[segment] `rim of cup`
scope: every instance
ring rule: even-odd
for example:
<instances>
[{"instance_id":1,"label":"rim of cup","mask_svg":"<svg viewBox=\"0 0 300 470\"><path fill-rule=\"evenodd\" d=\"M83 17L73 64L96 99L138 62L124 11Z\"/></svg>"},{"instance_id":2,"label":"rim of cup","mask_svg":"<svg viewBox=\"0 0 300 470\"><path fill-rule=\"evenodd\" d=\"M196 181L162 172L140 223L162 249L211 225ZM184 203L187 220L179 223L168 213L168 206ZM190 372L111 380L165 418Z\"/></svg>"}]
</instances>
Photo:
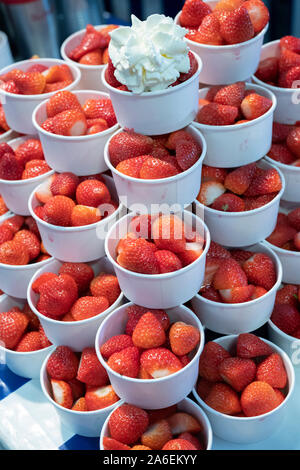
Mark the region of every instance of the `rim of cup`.
<instances>
[{"instance_id":1,"label":"rim of cup","mask_svg":"<svg viewBox=\"0 0 300 470\"><path fill-rule=\"evenodd\" d=\"M139 182L150 186L160 184L163 182L167 183L179 180L191 173L201 164L202 164L206 154L207 148L206 140L204 138L201 132L194 127L193 128L198 134L201 141L202 146L202 150L201 154L196 162L191 167L184 171L176 175L170 177L151 180L152 179L143 179L130 176L124 174L119 171L112 165L110 161L109 146L110 142L113 137L121 132L124 132L124 128L118 129L110 138L105 144L104 153L104 159L111 172L116 174L120 177L126 180L130 181L134 183ZM190 125L185 127L187 128L192 125Z\"/></svg>"},{"instance_id":2,"label":"rim of cup","mask_svg":"<svg viewBox=\"0 0 300 470\"><path fill-rule=\"evenodd\" d=\"M292 342L299 342L300 345L300 339L299 339L288 334L283 331L275 325L271 319L269 319L268 322L269 327L273 329L276 333L283 337L283 338Z\"/></svg>"},{"instance_id":3,"label":"rim of cup","mask_svg":"<svg viewBox=\"0 0 300 470\"><path fill-rule=\"evenodd\" d=\"M176 271L166 273L158 274L144 274L131 271L121 266L111 255L108 246L108 242L113 232L116 228L123 220L131 218L141 214L134 213L130 213L124 216L120 219L112 226L107 235L105 241L105 249L106 255L110 262L116 267L125 273L126 273L138 278L145 278L150 281L153 280L162 280L177 276L189 270L194 264L199 262L201 258L207 254L210 245L211 239L209 230L207 226L200 217L197 216L186 210L182 211L191 215L193 220L196 219L201 222L201 224L204 230L205 239L205 247L203 251L199 257L194 261L190 264Z\"/></svg>"},{"instance_id":4,"label":"rim of cup","mask_svg":"<svg viewBox=\"0 0 300 470\"><path fill-rule=\"evenodd\" d=\"M116 124L105 130L94 134L83 135L79 136L68 136L56 134L50 132L46 130L41 127L37 120L37 114L41 108L45 107L48 100L47 98L40 103L36 106L33 112L32 117L32 121L35 128L38 132L43 134L47 136L51 136L54 139L67 141L74 140L80 141L91 140L99 139L99 137L105 136L117 130L119 126L118 121ZM105 99L110 99L109 94L105 92L96 90L70 90L76 96L91 94L96 95L100 95Z\"/></svg>"},{"instance_id":5,"label":"rim of cup","mask_svg":"<svg viewBox=\"0 0 300 470\"><path fill-rule=\"evenodd\" d=\"M292 172L294 171L296 172L300 172L300 167L295 166L281 163L274 160L270 157L267 155L264 157L268 163L273 164L273 166L277 167L277 166L281 169L286 171L289 170Z\"/></svg>"},{"instance_id":6,"label":"rim of cup","mask_svg":"<svg viewBox=\"0 0 300 470\"><path fill-rule=\"evenodd\" d=\"M51 351L45 359L41 367L40 376L40 382L42 390L44 394L53 405L64 411L69 412L76 415L80 415L83 413L90 416L98 414L103 411L104 412L111 411L115 408L117 403L119 403L120 399L115 403L105 408L100 409L96 410L86 411L73 410L62 406L55 401L48 392L45 385L44 374L48 374L46 369L47 363L50 357L54 351ZM50 378L49 381L50 383Z\"/></svg>"},{"instance_id":7,"label":"rim of cup","mask_svg":"<svg viewBox=\"0 0 300 470\"><path fill-rule=\"evenodd\" d=\"M35 268L39 269L54 259L50 254L50 258L38 262L25 265L13 265L2 263L0 261L0 266L2 269L15 270L29 270Z\"/></svg>"},{"instance_id":8,"label":"rim of cup","mask_svg":"<svg viewBox=\"0 0 300 470\"><path fill-rule=\"evenodd\" d=\"M10 128L9 130L4 132L1 134L0 135L0 143L6 142L7 143L9 142L5 140L10 136L8 135L10 135L14 133L15 132L17 132ZM0 32L1 34L1 30Z\"/></svg>"},{"instance_id":9,"label":"rim of cup","mask_svg":"<svg viewBox=\"0 0 300 470\"><path fill-rule=\"evenodd\" d=\"M50 62L49 68L52 65L66 65L70 68L72 72L73 80L69 85L59 90L54 91L46 93L36 94L30 95L11 93L4 90L0 88L0 94L7 96L13 97L16 99L35 100L48 99L54 94L59 91L71 89L78 85L81 78L81 72L76 66L61 59L47 58L38 58L34 59L28 59L21 61L16 62L13 64L7 66L0 70L1 76L11 70L18 68L18 65L31 64L38 63L44 65L41 63Z\"/></svg>"},{"instance_id":10,"label":"rim of cup","mask_svg":"<svg viewBox=\"0 0 300 470\"><path fill-rule=\"evenodd\" d=\"M220 412L212 408L205 403L197 393L197 388L198 378L196 385L192 391L193 395L202 408L217 416L222 416L232 421L241 422L238 420L249 421L258 421L266 418L272 414L285 405L286 401L291 395L294 389L295 383L295 375L294 368L289 357L280 347L266 339L260 338L266 343L272 347L273 351L279 354L283 360L284 357L286 363L288 364L288 368L291 376L291 383L288 383L288 392L283 402L278 406L272 410L267 413L261 415L248 417L241 417L228 415ZM213 341L221 345L222 345L224 338L231 339L238 338L239 335L229 335L227 336L223 336ZM287 368L285 364L285 368L287 372Z\"/></svg>"},{"instance_id":11,"label":"rim of cup","mask_svg":"<svg viewBox=\"0 0 300 470\"><path fill-rule=\"evenodd\" d=\"M278 250L278 254L279 253L286 256L293 256L300 257L300 251L294 251L286 250L282 248L276 246L272 244L266 240L264 240L264 245L276 253Z\"/></svg>"},{"instance_id":12,"label":"rim of cup","mask_svg":"<svg viewBox=\"0 0 300 470\"><path fill-rule=\"evenodd\" d=\"M152 98L153 96L157 96L164 95L176 92L176 90L180 89L196 79L200 75L203 65L201 58L197 54L192 51L190 51L194 56L198 64L198 68L196 72L187 80L173 87L169 86L168 88L161 90L147 92L143 92L139 94L136 94L129 91L120 90L112 86L106 81L105 74L107 68L107 64L101 73L101 77L104 84L110 91L125 96L132 96L140 98Z\"/></svg>"},{"instance_id":13,"label":"rim of cup","mask_svg":"<svg viewBox=\"0 0 300 470\"><path fill-rule=\"evenodd\" d=\"M263 247L266 248L269 254L272 258L276 265L277 277L276 282L272 288L266 293L262 296L256 299L247 302L237 303L222 303L213 301L202 296L198 292L195 296L203 302L220 308L220 305L224 310L229 309L240 309L248 306L252 306L256 303L260 303L265 298L270 295L275 291L277 291L282 282L282 278L283 272L282 265L278 256L274 251L263 243L259 242L258 245L262 244ZM260 251L255 251L252 253L257 253ZM235 336L234 334L230 336Z\"/></svg>"},{"instance_id":14,"label":"rim of cup","mask_svg":"<svg viewBox=\"0 0 300 470\"><path fill-rule=\"evenodd\" d=\"M184 305L171 308L174 310L179 307L183 309L194 317L197 324L197 327L200 333L200 341L193 357L189 363L176 372L167 376L154 379L144 379L134 378L122 375L113 370L104 359L101 353L100 348L102 345L99 344L99 339L100 333L102 329L110 319L111 315L116 315L125 308L135 304L133 302L129 302L119 307L109 314L100 325L96 334L95 343L95 347L98 359L106 370L108 369L111 374L130 382L135 383L143 384L154 383L158 383L164 382L171 378L178 376L184 370L186 370L194 365L195 362L199 360L200 355L203 349L205 341L205 336L204 329L202 324L195 313L190 309ZM171 309L165 309L166 311Z\"/></svg>"},{"instance_id":15,"label":"rim of cup","mask_svg":"<svg viewBox=\"0 0 300 470\"><path fill-rule=\"evenodd\" d=\"M97 315L81 320L66 322L62 322L62 320L58 319L51 318L44 315L38 311L37 306L35 306L31 300L31 296L32 286L33 282L42 274L40 268L33 276L30 281L28 285L27 292L27 300L30 307L33 311L39 318L46 319L47 322L57 324L63 323L64 328L70 328L75 325L83 325L90 322L96 318L104 314L107 310L111 310L111 312L115 310L115 305L121 302L124 296L121 290L120 294L113 304L111 305L105 310ZM85 263L90 265L96 263L101 260ZM52 257L51 261L59 262L64 263L60 261L53 258ZM82 297L78 297L79 300Z\"/></svg>"}]
</instances>

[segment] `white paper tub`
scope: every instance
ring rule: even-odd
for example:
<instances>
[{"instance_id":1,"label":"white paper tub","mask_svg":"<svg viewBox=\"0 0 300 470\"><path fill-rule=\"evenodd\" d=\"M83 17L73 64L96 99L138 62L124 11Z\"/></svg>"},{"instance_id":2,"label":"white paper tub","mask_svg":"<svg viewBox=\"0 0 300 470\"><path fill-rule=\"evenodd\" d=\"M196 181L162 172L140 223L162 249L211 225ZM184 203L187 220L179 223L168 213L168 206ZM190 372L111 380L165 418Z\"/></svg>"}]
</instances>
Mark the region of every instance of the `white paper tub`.
<instances>
[{"instance_id":1,"label":"white paper tub","mask_svg":"<svg viewBox=\"0 0 300 470\"><path fill-rule=\"evenodd\" d=\"M264 87L268 90L274 93L277 99L277 107L274 114L274 121L285 124L295 124L296 121L299 121L300 111L300 99L299 90L279 87L270 85L262 81L253 74L252 80L257 84ZM280 40L276 40L266 44L262 47L260 61L270 57L279 57L280 51Z\"/></svg>"},{"instance_id":2,"label":"white paper tub","mask_svg":"<svg viewBox=\"0 0 300 470\"><path fill-rule=\"evenodd\" d=\"M288 355L291 360L295 370L296 376L296 382L300 371L300 358L299 354L300 348L300 340L292 336L285 333L281 330L273 323L271 318L268 323L268 336L271 341L284 351Z\"/></svg>"},{"instance_id":3,"label":"white paper tub","mask_svg":"<svg viewBox=\"0 0 300 470\"><path fill-rule=\"evenodd\" d=\"M110 128L99 133L88 135L70 137L51 133L43 129L40 125L47 119L46 104L45 100L35 108L32 118L33 124L37 133L38 133L44 150L45 158L50 167L59 172L72 172L79 176L96 174L107 170L107 166L104 161L104 148L107 141L118 128L118 123ZM83 105L87 99L109 99L108 93L90 90L81 90L74 92L81 104Z\"/></svg>"},{"instance_id":4,"label":"white paper tub","mask_svg":"<svg viewBox=\"0 0 300 470\"><path fill-rule=\"evenodd\" d=\"M108 373L112 386L119 397L127 402L146 409L159 409L167 407L177 403L189 394L195 384L197 379L199 358L204 346L204 331L200 322L194 313L189 309L182 305L173 309L167 310L171 323L178 321L182 321L193 326L197 327L200 332L200 343L193 358L189 364L174 374L158 379L153 379L145 380L123 376L112 370L102 356L100 349L101 345L113 336L124 333L128 317L125 309L133 303L129 303L120 307L107 317L103 323L101 324L96 336L95 346L98 358Z\"/></svg>"},{"instance_id":5,"label":"white paper tub","mask_svg":"<svg viewBox=\"0 0 300 470\"><path fill-rule=\"evenodd\" d=\"M46 173L37 177L23 180L6 180L0 179L0 192L6 204L9 209L17 214L26 216L31 214L28 208L28 202L30 195L37 185L43 183L50 175L54 173L52 170ZM21 144L27 140L33 138L38 138L35 136L29 136L20 137L10 141L8 143L12 148L14 150Z\"/></svg>"},{"instance_id":6,"label":"white paper tub","mask_svg":"<svg viewBox=\"0 0 300 470\"><path fill-rule=\"evenodd\" d=\"M178 410L188 413L192 415L201 423L202 427L202 432L201 432L203 440L206 445L205 450L211 450L212 446L213 436L211 426L209 421L206 415L203 411L195 402L188 398L185 398L177 404ZM112 411L106 420L102 428L100 439L100 450L104 450L103 443L103 437L110 437L109 428L108 423L113 411ZM118 404L117 408L125 403L122 399Z\"/></svg>"},{"instance_id":7,"label":"white paper tub","mask_svg":"<svg viewBox=\"0 0 300 470\"><path fill-rule=\"evenodd\" d=\"M194 121L193 125L202 132L207 143L207 153L203 164L216 167L229 168L246 165L257 161L266 155L270 148L272 143L272 134L273 116L276 105L276 99L273 93L259 86L246 83L246 89L253 89L259 94L272 100L273 104L271 108L263 115L258 118L243 124L220 126L214 126L202 124ZM203 88L199 90L199 98L205 98L209 88Z\"/></svg>"},{"instance_id":8,"label":"white paper tub","mask_svg":"<svg viewBox=\"0 0 300 470\"><path fill-rule=\"evenodd\" d=\"M210 244L210 235L206 226L200 218L185 210L184 213L184 222L191 224L196 225L199 232L206 239L206 246L201 256L191 264L177 271L171 273L152 275L142 274L127 270L118 264L115 258L116 247L120 239L126 236L128 229L128 224L135 214L128 214L121 219L112 227L107 236L105 242L105 249L108 259L112 262L118 278L121 289L129 300L139 305L142 305L148 308L162 309L175 307L184 303L191 299L200 289L204 276L206 255Z\"/></svg>"},{"instance_id":9,"label":"white paper tub","mask_svg":"<svg viewBox=\"0 0 300 470\"><path fill-rule=\"evenodd\" d=\"M267 156L266 155L265 160L270 163L278 169L280 170L284 177L286 183L285 190L282 196L282 200L290 202L300 203L300 193L299 189L300 185L300 168L290 165L283 164L274 160ZM299 109L300 111L300 106Z\"/></svg>"},{"instance_id":10,"label":"white paper tub","mask_svg":"<svg viewBox=\"0 0 300 470\"><path fill-rule=\"evenodd\" d=\"M282 281L285 283L300 284L300 252L296 252L283 249L276 246L272 244L267 241L263 241L264 245L273 251L278 257L282 265L283 273Z\"/></svg>"},{"instance_id":11,"label":"white paper tub","mask_svg":"<svg viewBox=\"0 0 300 470\"><path fill-rule=\"evenodd\" d=\"M260 441L266 439L279 428L285 416L287 407L293 392L295 383L295 374L293 366L289 358L285 352L269 341L262 339L272 347L273 351L280 354L287 372L288 380L288 393L283 403L275 409L263 415L252 417L235 417L223 414L209 407L199 396L195 387L193 391L194 397L206 413L211 424L214 434L227 441L246 444ZM237 340L237 336L233 336L222 337L214 341L222 346L229 351Z\"/></svg>"},{"instance_id":12,"label":"white paper tub","mask_svg":"<svg viewBox=\"0 0 300 470\"><path fill-rule=\"evenodd\" d=\"M7 122L10 128L18 132L25 134L35 134L36 132L31 120L32 114L37 105L43 101L51 97L57 91L35 95L26 95L9 93L1 89L0 90L0 101L2 102ZM39 59L31 59L17 62L0 70L0 75L4 74L16 68L26 71L31 65L38 64L44 65L50 67L54 65L61 65L66 63L63 60L38 58ZM78 68L71 64L68 64L74 79L74 80L71 84L64 88L66 90L73 90L78 85L80 78L80 72Z\"/></svg>"},{"instance_id":13,"label":"white paper tub","mask_svg":"<svg viewBox=\"0 0 300 470\"><path fill-rule=\"evenodd\" d=\"M104 157L106 164L112 173L120 201L130 210L135 211L142 203L147 210L152 211L154 205L166 205L170 210L170 206L177 205L182 207L193 202L199 193L202 169L202 163L206 153L206 143L201 133L192 126L188 126L185 130L192 135L202 148L202 152L197 162L189 169L179 174L172 177L155 180L147 180L128 176L119 172L110 162L109 149L109 143L113 136L107 142L104 152ZM124 129L120 129L114 135L124 131Z\"/></svg>"},{"instance_id":14,"label":"white paper tub","mask_svg":"<svg viewBox=\"0 0 300 470\"><path fill-rule=\"evenodd\" d=\"M30 352L18 352L5 348L0 344L0 349L1 363L5 363L12 372L20 376L27 378L38 378L40 373L41 366L45 358L54 348L52 345L46 348ZM12 307L17 306L21 309L24 307L25 301L4 295L0 296L0 308L1 312L9 311Z\"/></svg>"},{"instance_id":15,"label":"white paper tub","mask_svg":"<svg viewBox=\"0 0 300 470\"><path fill-rule=\"evenodd\" d=\"M95 260L105 256L104 243L105 238L110 228L124 212L124 208L121 204L117 210L107 217L99 222L88 225L76 227L65 227L52 225L40 219L34 212L34 208L39 205L38 201L35 194L39 187L37 187L32 193L29 199L29 207L30 213L37 223L43 242L48 253L55 258L63 261L76 262L87 262ZM104 174L103 177L112 197L117 201L118 199L114 184L112 178Z\"/></svg>"},{"instance_id":16,"label":"white paper tub","mask_svg":"<svg viewBox=\"0 0 300 470\"><path fill-rule=\"evenodd\" d=\"M52 343L56 345L65 345L80 351L86 347L94 344L96 333L99 326L110 312L117 308L123 301L123 294L121 293L117 300L105 311L98 315L84 320L70 322L66 322L49 318L40 313L36 308L39 297L32 289L33 282L42 274L46 272L51 272L58 273L62 263L56 260L52 260L47 266L37 272L32 278L28 287L27 297L30 307L39 318L47 336ZM91 264L96 276L102 271L115 274L114 270L111 264L106 257Z\"/></svg>"},{"instance_id":17,"label":"white paper tub","mask_svg":"<svg viewBox=\"0 0 300 470\"><path fill-rule=\"evenodd\" d=\"M204 210L204 219L214 239L217 243L231 247L241 247L251 245L260 242L269 236L273 231L276 225L280 201L285 189L285 180L280 170L276 168L280 176L282 183L282 189L272 201L262 207L250 211L236 212L231 212L219 211L203 205L197 200L195 201L196 209L202 215ZM264 161L260 161L259 167L266 169L272 168L274 166Z\"/></svg>"},{"instance_id":18,"label":"white paper tub","mask_svg":"<svg viewBox=\"0 0 300 470\"><path fill-rule=\"evenodd\" d=\"M190 49L201 57L204 65L199 78L201 83L213 85L228 84L240 81L246 81L256 71L259 61L262 44L269 25L267 24L260 33L250 40L239 44L218 46L202 44L190 40L186 38L185 39ZM175 16L175 22L180 25L180 19L181 11ZM204 1L214 8L218 1Z\"/></svg>"},{"instance_id":19,"label":"white paper tub","mask_svg":"<svg viewBox=\"0 0 300 470\"><path fill-rule=\"evenodd\" d=\"M117 118L120 126L132 129L136 132L147 135L157 135L169 133L183 128L191 123L195 117L197 112L197 108L199 77L199 73L202 68L202 60L195 54L198 65L198 70L190 79L178 85L165 90L136 94L120 90L109 85L105 79L105 68L102 73L102 80L110 95Z\"/></svg>"},{"instance_id":20,"label":"white paper tub","mask_svg":"<svg viewBox=\"0 0 300 470\"><path fill-rule=\"evenodd\" d=\"M282 281L282 269L280 261L275 253L271 249L262 243L245 248L245 250L264 253L270 256L273 260L276 266L277 279L275 285L263 296L249 302L234 304L228 304L215 302L205 298L198 294L191 301L193 309L199 318L203 325L209 329L220 334L236 334L254 331L266 323L269 319L272 313L275 301L277 291Z\"/></svg>"},{"instance_id":21,"label":"white paper tub","mask_svg":"<svg viewBox=\"0 0 300 470\"><path fill-rule=\"evenodd\" d=\"M63 407L54 401L54 400L51 396L51 386L46 369L48 360L52 353L48 354L43 363L40 372L40 382L43 393L47 399L55 408L64 426L66 426L76 434L88 437L99 437L103 424L108 416L120 402L119 401L108 407L99 410L89 411L85 411L85 412L73 410ZM73 348L74 351L78 351L78 349ZM93 343L88 346L92 347Z\"/></svg>"}]
</instances>

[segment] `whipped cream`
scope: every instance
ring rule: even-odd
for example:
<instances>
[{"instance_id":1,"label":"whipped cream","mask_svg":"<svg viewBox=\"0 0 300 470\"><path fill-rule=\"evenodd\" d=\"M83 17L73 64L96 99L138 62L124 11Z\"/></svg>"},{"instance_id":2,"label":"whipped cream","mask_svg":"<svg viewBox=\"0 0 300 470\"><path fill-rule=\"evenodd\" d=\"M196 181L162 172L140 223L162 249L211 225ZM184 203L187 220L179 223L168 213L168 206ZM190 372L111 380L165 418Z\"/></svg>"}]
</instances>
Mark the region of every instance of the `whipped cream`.
<instances>
[{"instance_id":1,"label":"whipped cream","mask_svg":"<svg viewBox=\"0 0 300 470\"><path fill-rule=\"evenodd\" d=\"M157 14L153 14L144 21L140 21L135 15L131 15L132 27L120 27L110 33L111 39L109 46L109 54L113 64L116 69L114 73L118 81L127 86L128 89L134 93L139 93L166 89L170 85L175 82L181 73L187 73L190 67L190 63L188 55L189 50L184 39L187 30L176 24L172 18Z\"/></svg>"}]
</instances>

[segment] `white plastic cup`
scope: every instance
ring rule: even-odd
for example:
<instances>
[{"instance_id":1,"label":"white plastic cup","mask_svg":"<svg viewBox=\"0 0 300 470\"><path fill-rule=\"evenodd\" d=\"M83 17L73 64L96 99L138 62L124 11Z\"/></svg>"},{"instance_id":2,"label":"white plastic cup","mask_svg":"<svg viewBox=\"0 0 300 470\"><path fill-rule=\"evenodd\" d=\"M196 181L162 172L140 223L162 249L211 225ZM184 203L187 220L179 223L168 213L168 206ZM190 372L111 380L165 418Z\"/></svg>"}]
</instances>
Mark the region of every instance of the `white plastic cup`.
<instances>
[{"instance_id":1,"label":"white plastic cup","mask_svg":"<svg viewBox=\"0 0 300 470\"><path fill-rule=\"evenodd\" d=\"M206 256L210 243L210 235L207 227L200 218L185 210L183 211L184 217L184 222L198 227L196 228L204 238L206 242L205 249L199 258L189 265L177 271L164 274L151 275L138 273L125 269L116 262L116 248L120 239L127 235L129 222L136 215L132 213L125 216L121 219L112 227L107 236L105 242L105 247L106 255L113 265L122 291L127 298L136 304L144 306L148 308L161 309L176 307L188 301L200 290L204 276Z\"/></svg>"},{"instance_id":2,"label":"white plastic cup","mask_svg":"<svg viewBox=\"0 0 300 470\"><path fill-rule=\"evenodd\" d=\"M54 348L52 345L46 348L30 352L19 352L5 348L0 344L0 348L1 362L6 364L9 369L14 373L22 377L34 379L39 377L41 366L45 358ZM2 295L0 298L0 312L8 312L12 307L17 306L21 309L24 308L25 300L15 299L6 295Z\"/></svg>"},{"instance_id":3,"label":"white plastic cup","mask_svg":"<svg viewBox=\"0 0 300 470\"><path fill-rule=\"evenodd\" d=\"M215 126L202 124L194 121L193 125L202 132L207 143L207 153L203 164L216 167L229 168L246 165L257 161L265 156L271 147L272 141L272 134L273 116L276 105L276 97L271 91L259 86L246 83L246 90L253 89L259 94L271 100L273 104L271 108L263 115L246 123L221 126ZM199 98L205 98L209 88L203 88L199 90Z\"/></svg>"},{"instance_id":4,"label":"white plastic cup","mask_svg":"<svg viewBox=\"0 0 300 470\"><path fill-rule=\"evenodd\" d=\"M285 190L282 196L282 200L289 202L300 203L300 193L299 189L300 181L300 168L291 165L287 165L276 161L266 155L265 160L275 166L279 170L280 170L284 177L286 183ZM300 106L299 109L300 111Z\"/></svg>"},{"instance_id":5,"label":"white plastic cup","mask_svg":"<svg viewBox=\"0 0 300 470\"><path fill-rule=\"evenodd\" d=\"M253 74L252 80L257 84L272 92L277 97L277 107L274 114L274 121L285 124L295 124L295 122L299 121L300 111L300 94L298 88L282 88L277 86L273 86L267 83L262 81ZM271 57L275 57L279 58L280 52L280 40L276 40L266 44L262 47L260 61Z\"/></svg>"},{"instance_id":6,"label":"white plastic cup","mask_svg":"<svg viewBox=\"0 0 300 470\"><path fill-rule=\"evenodd\" d=\"M295 374L293 366L287 354L274 344L264 339L262 340L272 347L273 351L279 354L283 361L288 377L288 393L283 402L275 409L263 415L252 417L235 417L221 413L208 406L199 396L195 387L193 391L194 397L206 413L212 427L214 434L227 441L244 444L248 444L266 439L279 428L283 420L292 395L294 390L295 382ZM233 335L220 338L214 341L229 351L236 343L238 336Z\"/></svg>"},{"instance_id":7,"label":"white plastic cup","mask_svg":"<svg viewBox=\"0 0 300 470\"><path fill-rule=\"evenodd\" d=\"M45 359L40 370L40 384L43 392L46 398L55 408L64 426L72 430L74 434L76 434L87 437L99 437L103 425L109 415L116 407L121 402L119 401L108 407L99 410L89 411L78 411L69 409L62 406L55 402L51 395L51 384L47 372L47 363L52 351ZM75 351L79 350L76 348L71 348ZM93 347L93 344L88 345Z\"/></svg>"},{"instance_id":8,"label":"white plastic cup","mask_svg":"<svg viewBox=\"0 0 300 470\"><path fill-rule=\"evenodd\" d=\"M34 178L27 179L23 180L6 180L0 179L0 192L2 196L7 207L13 212L17 214L25 216L30 215L28 207L28 201L30 196L32 192L36 187L38 185L44 182L47 178L55 172L49 170L48 172ZM27 135L29 136L20 137L10 141L8 143L14 151L20 145L27 140L33 138L38 138L35 136L31 136Z\"/></svg>"},{"instance_id":9,"label":"white plastic cup","mask_svg":"<svg viewBox=\"0 0 300 470\"><path fill-rule=\"evenodd\" d=\"M36 132L31 120L32 114L37 105L43 101L51 97L57 91L35 95L26 95L10 93L0 89L0 100L2 103L5 113L7 123L11 129L12 129L23 134L35 134ZM56 65L62 65L66 63L62 60L56 59L50 59L38 58L17 62L0 70L0 76L14 69L20 69L26 72L31 65L40 64L49 67ZM71 84L64 88L64 90L73 90L78 85L81 75L79 69L72 64L68 64L74 80Z\"/></svg>"},{"instance_id":10,"label":"white plastic cup","mask_svg":"<svg viewBox=\"0 0 300 470\"><path fill-rule=\"evenodd\" d=\"M189 398L183 398L177 405L179 411L184 412L190 414L196 418L202 426L202 430L201 434L205 445L205 450L211 450L212 446L213 438L212 429L209 421L206 415L200 407L193 401ZM114 410L113 410L107 418L102 428L100 439L100 450L104 450L103 441L104 437L110 437L109 428L109 420ZM123 400L118 403L117 409L125 403Z\"/></svg>"},{"instance_id":11,"label":"white plastic cup","mask_svg":"<svg viewBox=\"0 0 300 470\"><path fill-rule=\"evenodd\" d=\"M81 73L81 79L78 85L78 89L85 90L96 90L105 92L106 90L101 77L101 73L106 66L106 64L100 65L93 65L81 64L77 62L70 59L69 55L80 43L87 29L83 29L78 31L67 37L63 43L62 43L60 51L63 58L67 63L70 63L78 67ZM99 25L95 26L95 30L100 30L105 27L107 27L106 23L105 25Z\"/></svg>"},{"instance_id":12,"label":"white plastic cup","mask_svg":"<svg viewBox=\"0 0 300 470\"><path fill-rule=\"evenodd\" d=\"M197 199L195 202L196 210L203 214L204 211L204 219L213 237L215 242L230 247L241 247L255 244L262 241L272 233L276 225L280 201L285 189L285 180L280 170L276 168L280 176L282 183L282 188L276 197L269 203L259 208L250 211L234 212L219 211L203 205ZM261 160L258 167L266 169L274 168L273 165Z\"/></svg>"},{"instance_id":13,"label":"white plastic cup","mask_svg":"<svg viewBox=\"0 0 300 470\"><path fill-rule=\"evenodd\" d=\"M243 248L256 254L258 252L267 254L275 262L277 278L275 284L266 294L259 298L248 302L233 304L219 303L205 298L198 294L191 300L192 308L202 323L207 328L219 334L237 334L254 331L266 323L269 319L272 313L274 307L276 294L282 282L282 267L279 259L275 253L268 247L263 243Z\"/></svg>"},{"instance_id":14,"label":"white plastic cup","mask_svg":"<svg viewBox=\"0 0 300 470\"><path fill-rule=\"evenodd\" d=\"M70 322L66 322L50 318L40 313L37 309L37 304L39 296L32 289L32 285L36 279L46 272L53 272L57 274L60 268L63 263L57 260L53 260L48 265L36 272L32 278L28 287L27 299L31 309L38 317L42 325L47 336L52 343L56 345L64 345L80 351L94 343L97 330L99 326L109 313L110 313L123 303L123 294L121 293L116 301L106 310L100 314L84 320ZM114 270L110 262L105 257L97 261L90 264L96 275L103 272L115 274Z\"/></svg>"},{"instance_id":15,"label":"white plastic cup","mask_svg":"<svg viewBox=\"0 0 300 470\"><path fill-rule=\"evenodd\" d=\"M110 128L99 133L73 137L54 134L44 130L41 126L43 122L47 119L46 105L47 101L45 100L37 106L33 113L32 120L35 130L38 134L44 150L45 159L51 168L58 172L72 172L79 176L96 174L107 170L107 166L104 161L104 148L107 141L118 128L118 123ZM82 106L87 99L110 99L109 94L98 91L81 90L74 92Z\"/></svg>"},{"instance_id":16,"label":"white plastic cup","mask_svg":"<svg viewBox=\"0 0 300 470\"><path fill-rule=\"evenodd\" d=\"M191 168L177 175L167 178L156 180L147 180L128 176L118 171L110 162L109 147L110 142L114 135L124 131L124 129L118 130L107 142L104 152L104 157L106 164L112 173L120 201L129 209L143 202L149 211L154 204L171 206L175 204L182 207L193 202L199 193L202 169L202 163L206 153L206 143L201 133L192 126L188 126L185 130L195 139L202 148L202 152L197 161Z\"/></svg>"},{"instance_id":17,"label":"white plastic cup","mask_svg":"<svg viewBox=\"0 0 300 470\"><path fill-rule=\"evenodd\" d=\"M104 243L105 238L110 228L124 212L124 207L120 204L117 210L99 222L88 225L76 227L65 227L52 225L40 219L33 211L39 204L35 194L39 189L39 185L31 194L28 205L30 213L37 223L44 246L48 253L55 258L63 261L76 262L87 262L95 260L105 256ZM117 201L118 199L114 184L112 178L106 175L102 175L113 199Z\"/></svg>"},{"instance_id":18,"label":"white plastic cup","mask_svg":"<svg viewBox=\"0 0 300 470\"><path fill-rule=\"evenodd\" d=\"M178 321L182 321L197 328L200 332L200 342L195 354L190 363L177 372L168 376L157 379L144 379L132 378L125 376L119 374L110 368L100 352L100 347L109 339L113 336L124 333L128 317L126 310L133 303L129 303L120 307L108 316L100 326L96 336L95 346L98 359L105 368L107 372L112 386L119 397L127 402L146 409L161 409L176 404L190 393L197 380L199 359L204 346L204 331L202 325L195 314L189 309L183 305L166 311L172 323Z\"/></svg>"},{"instance_id":19,"label":"white plastic cup","mask_svg":"<svg viewBox=\"0 0 300 470\"><path fill-rule=\"evenodd\" d=\"M282 281L285 283L296 284L300 284L300 252L296 252L283 249L276 246L272 244L265 240L263 243L266 247L270 249L276 254L280 261L282 265L283 273Z\"/></svg>"},{"instance_id":20,"label":"white plastic cup","mask_svg":"<svg viewBox=\"0 0 300 470\"><path fill-rule=\"evenodd\" d=\"M0 143L7 142L8 142L13 139L17 138L20 135L11 129L1 134L0 135Z\"/></svg>"},{"instance_id":21,"label":"white plastic cup","mask_svg":"<svg viewBox=\"0 0 300 470\"><path fill-rule=\"evenodd\" d=\"M263 30L252 39L242 43L230 45L221 45L223 46L201 44L186 38L185 39L191 50L200 56L203 61L204 66L200 74L200 83L215 85L228 84L240 81L244 81L253 75L258 67L261 49L265 35L268 29L268 23ZM219 2L215 1L207 1L203 1L213 8ZM180 19L181 11L175 16L175 23L180 25Z\"/></svg>"},{"instance_id":22,"label":"white plastic cup","mask_svg":"<svg viewBox=\"0 0 300 470\"><path fill-rule=\"evenodd\" d=\"M163 90L136 94L117 89L108 84L105 78L105 68L102 73L102 80L110 95L117 118L121 127L132 129L136 132L146 135L160 135L175 131L183 128L190 124L196 116L198 108L198 97L199 75L202 65L201 59L195 54L194 55L198 63L198 69L192 77L179 85Z\"/></svg>"}]
</instances>

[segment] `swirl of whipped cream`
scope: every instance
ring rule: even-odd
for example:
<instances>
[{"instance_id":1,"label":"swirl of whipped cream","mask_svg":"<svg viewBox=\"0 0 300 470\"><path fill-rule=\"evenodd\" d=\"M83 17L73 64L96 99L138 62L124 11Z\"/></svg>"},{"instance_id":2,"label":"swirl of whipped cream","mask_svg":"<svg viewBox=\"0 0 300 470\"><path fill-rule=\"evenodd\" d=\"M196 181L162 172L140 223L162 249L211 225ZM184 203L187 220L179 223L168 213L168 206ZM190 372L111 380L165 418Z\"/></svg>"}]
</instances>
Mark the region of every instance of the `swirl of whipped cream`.
<instances>
[{"instance_id":1,"label":"swirl of whipped cream","mask_svg":"<svg viewBox=\"0 0 300 470\"><path fill-rule=\"evenodd\" d=\"M161 90L165 89L170 85L175 82L181 73L187 73L190 67L190 63L188 55L189 50L184 39L187 30L175 24L172 18L157 14L153 14L144 21L140 21L135 15L131 15L132 27L120 27L110 33L111 39L109 46L109 54L115 69L115 77L131 91L138 94L145 92Z\"/></svg>"}]
</instances>

